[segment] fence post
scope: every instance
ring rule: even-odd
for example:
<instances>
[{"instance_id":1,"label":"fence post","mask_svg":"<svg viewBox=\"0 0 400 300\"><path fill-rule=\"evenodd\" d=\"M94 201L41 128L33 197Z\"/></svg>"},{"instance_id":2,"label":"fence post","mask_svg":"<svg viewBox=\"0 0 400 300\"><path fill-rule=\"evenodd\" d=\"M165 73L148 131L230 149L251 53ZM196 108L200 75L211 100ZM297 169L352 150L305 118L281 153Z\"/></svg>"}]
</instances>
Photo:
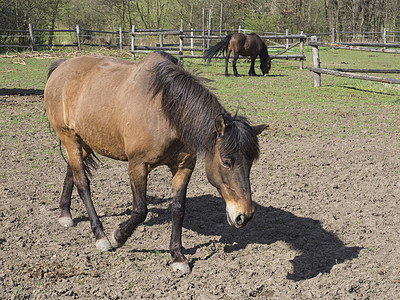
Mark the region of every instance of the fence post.
<instances>
[{"instance_id":1,"label":"fence post","mask_svg":"<svg viewBox=\"0 0 400 300\"><path fill-rule=\"evenodd\" d=\"M209 18L208 31L208 35L210 36L212 32L212 11L213 10L209 9ZM210 39L208 39L207 42L207 48L211 47L210 46Z\"/></svg>"},{"instance_id":2,"label":"fence post","mask_svg":"<svg viewBox=\"0 0 400 300\"><path fill-rule=\"evenodd\" d=\"M303 52L304 46L304 40L302 37L300 40L300 54L303 55L304 55L304 50ZM302 57L300 60L300 70L304 69L303 68L303 61L304 61ZM301 35L305 34L303 33L305 32L301 31Z\"/></svg>"},{"instance_id":3,"label":"fence post","mask_svg":"<svg viewBox=\"0 0 400 300\"><path fill-rule=\"evenodd\" d=\"M331 39L332 43L335 43L335 28L332 28L331 33L332 36L331 37L332 41Z\"/></svg>"},{"instance_id":4,"label":"fence post","mask_svg":"<svg viewBox=\"0 0 400 300\"><path fill-rule=\"evenodd\" d=\"M320 68L320 62L318 46L312 46L313 61L314 67L315 68ZM320 87L321 85L321 73L318 73L314 71L314 87ZM312 36L311 39L312 42L317 42L317 38L316 36Z\"/></svg>"},{"instance_id":5,"label":"fence post","mask_svg":"<svg viewBox=\"0 0 400 300\"><path fill-rule=\"evenodd\" d=\"M119 43L120 51L124 50L123 49L123 38L122 27L119 27Z\"/></svg>"},{"instance_id":6,"label":"fence post","mask_svg":"<svg viewBox=\"0 0 400 300\"><path fill-rule=\"evenodd\" d=\"M34 34L33 31L33 25L31 24L29 24L29 32L31 41L31 45L32 51L35 51Z\"/></svg>"},{"instance_id":7,"label":"fence post","mask_svg":"<svg viewBox=\"0 0 400 300\"><path fill-rule=\"evenodd\" d=\"M180 27L179 46L179 59L181 64L183 65L183 27Z\"/></svg>"},{"instance_id":8,"label":"fence post","mask_svg":"<svg viewBox=\"0 0 400 300\"><path fill-rule=\"evenodd\" d=\"M131 41L131 45L132 59L135 59L135 25L132 25L132 30Z\"/></svg>"},{"instance_id":9,"label":"fence post","mask_svg":"<svg viewBox=\"0 0 400 300\"><path fill-rule=\"evenodd\" d=\"M202 41L203 51L204 54L205 50L205 38L204 40L205 32L205 8L203 8L202 13L203 14L202 17L203 15L202 22L202 33L203 37Z\"/></svg>"},{"instance_id":10,"label":"fence post","mask_svg":"<svg viewBox=\"0 0 400 300\"><path fill-rule=\"evenodd\" d=\"M221 7L220 20L220 35L222 35L223 18L223 3L221 3Z\"/></svg>"},{"instance_id":11,"label":"fence post","mask_svg":"<svg viewBox=\"0 0 400 300\"><path fill-rule=\"evenodd\" d=\"M289 39L287 38L286 41L286 49L289 48ZM286 32L286 36L290 35L289 34L289 29L286 29L285 34Z\"/></svg>"},{"instance_id":12,"label":"fence post","mask_svg":"<svg viewBox=\"0 0 400 300\"><path fill-rule=\"evenodd\" d=\"M385 27L383 30L383 43L385 43L386 45L387 41L387 30Z\"/></svg>"},{"instance_id":13,"label":"fence post","mask_svg":"<svg viewBox=\"0 0 400 300\"><path fill-rule=\"evenodd\" d=\"M161 47L165 46L163 44L163 35L161 32L159 38L159 43L160 47Z\"/></svg>"},{"instance_id":14,"label":"fence post","mask_svg":"<svg viewBox=\"0 0 400 300\"><path fill-rule=\"evenodd\" d=\"M78 51L81 51L81 47L80 36L80 26L78 25L76 25L76 31L77 39L77 43Z\"/></svg>"},{"instance_id":15,"label":"fence post","mask_svg":"<svg viewBox=\"0 0 400 300\"><path fill-rule=\"evenodd\" d=\"M193 37L190 39L192 51L191 52L192 56L196 55L195 54L195 51L193 50L194 46L194 39ZM195 35L194 34L194 30L192 27L191 32L191 36Z\"/></svg>"}]
</instances>

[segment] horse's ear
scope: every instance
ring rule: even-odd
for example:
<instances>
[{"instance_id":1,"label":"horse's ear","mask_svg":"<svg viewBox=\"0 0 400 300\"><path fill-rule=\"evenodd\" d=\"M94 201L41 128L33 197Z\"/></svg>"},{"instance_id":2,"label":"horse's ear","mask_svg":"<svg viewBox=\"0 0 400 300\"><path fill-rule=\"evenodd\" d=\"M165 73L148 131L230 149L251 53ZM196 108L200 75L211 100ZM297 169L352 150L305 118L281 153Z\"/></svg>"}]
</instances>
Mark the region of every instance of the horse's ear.
<instances>
[{"instance_id":1,"label":"horse's ear","mask_svg":"<svg viewBox=\"0 0 400 300\"><path fill-rule=\"evenodd\" d=\"M219 137L224 135L226 128L226 122L224 117L223 114L220 114L216 117L215 122L215 129Z\"/></svg>"},{"instance_id":2,"label":"horse's ear","mask_svg":"<svg viewBox=\"0 0 400 300\"><path fill-rule=\"evenodd\" d=\"M257 136L258 135L261 134L265 129L269 127L270 126L266 124L262 124L260 125L252 126L253 130Z\"/></svg>"}]
</instances>

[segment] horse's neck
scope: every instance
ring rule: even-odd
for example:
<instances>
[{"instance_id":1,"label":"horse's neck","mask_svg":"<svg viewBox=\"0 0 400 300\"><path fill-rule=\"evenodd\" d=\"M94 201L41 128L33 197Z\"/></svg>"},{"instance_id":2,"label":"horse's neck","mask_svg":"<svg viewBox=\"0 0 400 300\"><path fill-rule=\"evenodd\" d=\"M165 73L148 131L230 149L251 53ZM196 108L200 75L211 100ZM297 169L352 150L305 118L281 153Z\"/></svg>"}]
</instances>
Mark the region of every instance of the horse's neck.
<instances>
[{"instance_id":1,"label":"horse's neck","mask_svg":"<svg viewBox=\"0 0 400 300\"><path fill-rule=\"evenodd\" d=\"M262 46L262 51L260 51L264 54L262 55L268 56L268 51L267 47L265 43L263 43Z\"/></svg>"},{"instance_id":2,"label":"horse's neck","mask_svg":"<svg viewBox=\"0 0 400 300\"><path fill-rule=\"evenodd\" d=\"M268 52L267 47L264 43L262 46L262 49L260 53L260 59L263 61L267 61L269 56Z\"/></svg>"}]
</instances>

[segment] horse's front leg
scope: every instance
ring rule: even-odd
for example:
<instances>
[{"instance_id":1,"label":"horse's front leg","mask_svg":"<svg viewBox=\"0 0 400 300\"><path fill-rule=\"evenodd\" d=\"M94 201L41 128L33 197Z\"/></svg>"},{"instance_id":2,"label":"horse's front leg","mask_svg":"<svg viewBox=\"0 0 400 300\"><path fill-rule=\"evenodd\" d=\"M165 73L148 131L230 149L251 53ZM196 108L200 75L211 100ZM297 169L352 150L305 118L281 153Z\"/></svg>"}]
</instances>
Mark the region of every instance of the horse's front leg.
<instances>
[{"instance_id":1,"label":"horse's front leg","mask_svg":"<svg viewBox=\"0 0 400 300\"><path fill-rule=\"evenodd\" d=\"M113 247L116 248L121 247L132 234L136 228L139 224L145 221L147 214L146 197L147 179L148 173L147 166L143 163L139 163L129 159L129 173L130 183L132 191L133 197L133 207L131 217L126 221L120 224L118 228L113 232L110 238L110 241Z\"/></svg>"},{"instance_id":2,"label":"horse's front leg","mask_svg":"<svg viewBox=\"0 0 400 300\"><path fill-rule=\"evenodd\" d=\"M172 267L174 271L179 271L185 274L189 274L191 271L188 260L186 258L183 254L182 239L182 226L184 218L186 198L187 186L196 163L196 157L185 153L180 153L178 163L170 167L173 177L172 183L173 195L173 201L171 209L172 221L172 228L170 244L170 252L172 260Z\"/></svg>"},{"instance_id":3,"label":"horse's front leg","mask_svg":"<svg viewBox=\"0 0 400 300\"><path fill-rule=\"evenodd\" d=\"M232 50L228 49L226 50L225 65L225 76L228 77L229 75L228 67L229 63L229 59L231 51Z\"/></svg>"},{"instance_id":4,"label":"horse's front leg","mask_svg":"<svg viewBox=\"0 0 400 300\"><path fill-rule=\"evenodd\" d=\"M251 64L249 72L249 76L256 76L255 69L255 63L256 57L251 57Z\"/></svg>"}]
</instances>

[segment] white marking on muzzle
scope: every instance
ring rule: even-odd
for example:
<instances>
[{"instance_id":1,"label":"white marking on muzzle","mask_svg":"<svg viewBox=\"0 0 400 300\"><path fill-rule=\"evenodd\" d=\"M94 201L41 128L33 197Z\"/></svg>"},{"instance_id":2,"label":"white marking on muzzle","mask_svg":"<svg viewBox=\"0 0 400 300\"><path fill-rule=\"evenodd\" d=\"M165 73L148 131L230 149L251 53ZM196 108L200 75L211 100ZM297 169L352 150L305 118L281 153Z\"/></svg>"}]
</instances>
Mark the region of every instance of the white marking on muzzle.
<instances>
[{"instance_id":1,"label":"white marking on muzzle","mask_svg":"<svg viewBox=\"0 0 400 300\"><path fill-rule=\"evenodd\" d=\"M234 204L227 203L226 206L226 210L227 220L230 226L238 228L243 227L237 224L236 224L235 220L237 216L241 214L241 213L240 211L239 213Z\"/></svg>"}]
</instances>

